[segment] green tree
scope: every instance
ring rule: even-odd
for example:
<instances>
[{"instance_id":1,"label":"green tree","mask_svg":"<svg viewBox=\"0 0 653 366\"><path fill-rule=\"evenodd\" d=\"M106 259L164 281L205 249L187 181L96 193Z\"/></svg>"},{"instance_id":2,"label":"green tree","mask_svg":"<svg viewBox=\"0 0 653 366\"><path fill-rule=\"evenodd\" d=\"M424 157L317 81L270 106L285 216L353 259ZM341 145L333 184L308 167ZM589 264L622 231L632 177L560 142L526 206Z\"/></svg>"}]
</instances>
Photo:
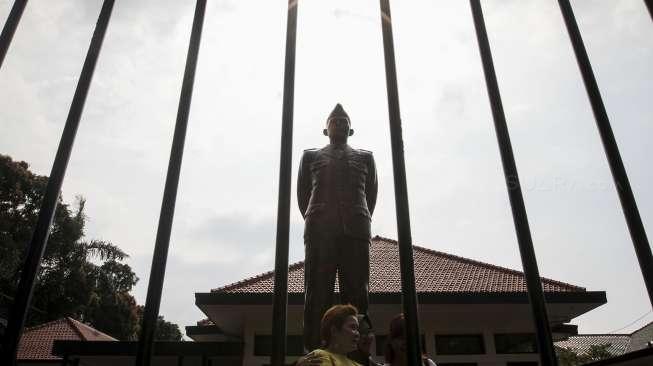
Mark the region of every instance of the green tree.
<instances>
[{"instance_id":1,"label":"green tree","mask_svg":"<svg viewBox=\"0 0 653 366\"><path fill-rule=\"evenodd\" d=\"M585 354L588 359L588 362L592 362L610 358L615 356L608 350L612 343L608 343L606 344L594 345L590 346L589 350Z\"/></svg>"},{"instance_id":2,"label":"green tree","mask_svg":"<svg viewBox=\"0 0 653 366\"><path fill-rule=\"evenodd\" d=\"M580 352L574 348L566 347L556 347L556 352L559 364L559 366L579 366L588 363L605 359L610 358L615 356L608 350L611 345L612 344L608 343L607 344L593 345L585 352Z\"/></svg>"},{"instance_id":3,"label":"green tree","mask_svg":"<svg viewBox=\"0 0 653 366\"><path fill-rule=\"evenodd\" d=\"M120 262L112 257L93 269L89 276L95 285L89 295L89 301L85 307L83 315L83 319L99 329L118 338L127 340L136 339L138 325L137 306L135 299L129 292L138 280L128 265Z\"/></svg>"},{"instance_id":4,"label":"green tree","mask_svg":"<svg viewBox=\"0 0 653 366\"><path fill-rule=\"evenodd\" d=\"M73 208L60 197L52 225L51 232L37 278L32 304L38 311L30 311L27 325L33 325L67 316L79 319L116 338L126 340L136 339L139 319L136 301L130 292L138 279L128 264L122 263L129 256L110 242L98 240L84 240L85 212L85 199L78 197ZM26 162L15 162L8 156L0 154L0 292L11 298L16 290L20 274L47 182L47 177L33 174ZM182 338L173 332L165 330L165 335L171 338ZM160 328L168 329L166 324Z\"/></svg>"},{"instance_id":5,"label":"green tree","mask_svg":"<svg viewBox=\"0 0 653 366\"><path fill-rule=\"evenodd\" d=\"M155 340L182 341L182 334L180 330L178 325L170 322L166 321L163 316L159 315L157 319L157 322L154 336ZM144 310L144 306L138 306L138 311L139 325L140 325Z\"/></svg>"},{"instance_id":6,"label":"green tree","mask_svg":"<svg viewBox=\"0 0 653 366\"><path fill-rule=\"evenodd\" d=\"M0 155L0 259L3 263L0 267L0 290L12 295L19 278L19 273L17 269L21 265L26 244L30 240L33 226L35 222L44 188L47 181L47 177L37 176L29 172L27 162L13 162L9 156ZM60 205L53 227L61 227L61 213L66 207Z\"/></svg>"}]
</instances>

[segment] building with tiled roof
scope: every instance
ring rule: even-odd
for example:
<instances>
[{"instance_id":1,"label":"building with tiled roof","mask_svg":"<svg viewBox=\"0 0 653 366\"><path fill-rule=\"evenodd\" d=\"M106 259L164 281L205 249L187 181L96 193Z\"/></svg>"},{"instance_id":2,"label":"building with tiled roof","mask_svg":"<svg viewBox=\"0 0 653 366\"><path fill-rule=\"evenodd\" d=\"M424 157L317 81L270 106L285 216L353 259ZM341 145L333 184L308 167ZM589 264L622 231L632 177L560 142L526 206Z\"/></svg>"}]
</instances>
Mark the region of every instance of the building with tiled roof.
<instances>
[{"instance_id":1,"label":"building with tiled roof","mask_svg":"<svg viewBox=\"0 0 653 366\"><path fill-rule=\"evenodd\" d=\"M417 246L414 246L414 263L416 288L419 293L490 293L527 292L526 283L522 272L477 261ZM396 241L378 236L373 239L370 254L370 293L397 293L401 291L398 245ZM270 271L238 282L214 289L213 293L245 294L272 293L274 286L274 272ZM304 293L304 261L289 265L288 293ZM585 292L584 288L561 282L542 278L544 292ZM338 290L336 279L336 291Z\"/></svg>"},{"instance_id":2,"label":"building with tiled roof","mask_svg":"<svg viewBox=\"0 0 653 366\"><path fill-rule=\"evenodd\" d=\"M534 335L534 329L524 276L522 272L417 246L413 246L416 288L418 292L420 328L424 336L426 352L439 364L458 363L481 366L486 365L537 365L538 357ZM206 319L186 328L187 335L197 341L238 341L243 343L242 360L229 364L253 366L268 364L271 341L271 326L274 279L273 272L267 272L202 293L196 293L196 305L207 315ZM369 313L375 326L377 358L381 353L389 320L401 310L401 286L398 245L396 241L378 236L373 238L370 250L370 304ZM549 319L555 340L562 340L576 333L577 327L569 323L573 319L605 303L607 295L601 291L588 291L583 287L555 280L542 278ZM290 264L288 283L288 314L287 319L289 360L302 353L301 336L302 330L304 262Z\"/></svg>"},{"instance_id":3,"label":"building with tiled roof","mask_svg":"<svg viewBox=\"0 0 653 366\"><path fill-rule=\"evenodd\" d=\"M23 334L19 345L17 357L19 364L35 364L44 363L61 362L61 358L52 354L53 343L56 340L89 341L116 341L116 339L74 319L66 317L26 329Z\"/></svg>"},{"instance_id":4,"label":"building with tiled roof","mask_svg":"<svg viewBox=\"0 0 653 366\"><path fill-rule=\"evenodd\" d=\"M614 356L619 356L647 349L653 348L653 322L651 322L629 334L582 334L571 336L567 339L555 343L556 347L566 348L571 350L578 354L586 354L592 346L596 346L607 345L606 350Z\"/></svg>"},{"instance_id":5,"label":"building with tiled roof","mask_svg":"<svg viewBox=\"0 0 653 366\"><path fill-rule=\"evenodd\" d=\"M588 352L592 346L607 345L606 351L615 356L621 355L627 352L631 339L630 334L583 334L579 335L571 336L565 340L559 341L554 344L558 347L572 349L576 354L584 354Z\"/></svg>"}]
</instances>

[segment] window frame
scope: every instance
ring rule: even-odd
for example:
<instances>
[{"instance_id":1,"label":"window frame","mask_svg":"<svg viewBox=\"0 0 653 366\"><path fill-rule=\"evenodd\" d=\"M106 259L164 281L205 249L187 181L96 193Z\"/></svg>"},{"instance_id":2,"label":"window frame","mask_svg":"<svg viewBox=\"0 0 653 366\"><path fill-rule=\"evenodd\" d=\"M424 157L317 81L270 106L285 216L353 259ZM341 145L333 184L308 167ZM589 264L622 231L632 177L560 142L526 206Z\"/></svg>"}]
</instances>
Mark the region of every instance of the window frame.
<instances>
[{"instance_id":1,"label":"window frame","mask_svg":"<svg viewBox=\"0 0 653 366\"><path fill-rule=\"evenodd\" d=\"M495 333L493 339L494 337L494 343L495 353L499 355L508 354L535 354L539 353L539 350L536 338L534 333ZM529 337L532 341L532 351L525 351L513 352L501 351L499 348L499 343L501 343L497 339L501 337Z\"/></svg>"},{"instance_id":2,"label":"window frame","mask_svg":"<svg viewBox=\"0 0 653 366\"><path fill-rule=\"evenodd\" d=\"M434 339L435 355L482 355L487 354L487 350L485 344L485 338L483 333L466 333L462 334L435 334ZM480 352L470 352L457 353L445 352L444 354L439 346L439 340L443 340L445 338L449 338L474 339L478 341L478 345L480 345Z\"/></svg>"}]
</instances>

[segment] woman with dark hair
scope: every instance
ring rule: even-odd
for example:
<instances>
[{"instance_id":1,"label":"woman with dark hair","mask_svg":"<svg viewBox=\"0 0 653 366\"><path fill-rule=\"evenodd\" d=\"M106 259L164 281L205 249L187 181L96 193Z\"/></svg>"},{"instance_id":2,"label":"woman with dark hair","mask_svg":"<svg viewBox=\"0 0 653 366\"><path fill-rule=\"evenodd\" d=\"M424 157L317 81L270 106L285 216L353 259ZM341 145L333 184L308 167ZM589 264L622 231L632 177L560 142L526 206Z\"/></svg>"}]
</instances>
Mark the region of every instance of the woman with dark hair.
<instances>
[{"instance_id":1,"label":"woman with dark hair","mask_svg":"<svg viewBox=\"0 0 653 366\"><path fill-rule=\"evenodd\" d=\"M405 323L404 315L400 313L391 320L390 325L390 329L384 352L385 362L386 360L386 366L406 366L406 346ZM422 362L424 366L436 366L435 363L424 354L422 354Z\"/></svg>"},{"instance_id":2,"label":"woman with dark hair","mask_svg":"<svg viewBox=\"0 0 653 366\"><path fill-rule=\"evenodd\" d=\"M306 365L335 366L361 366L347 357L347 354L357 349L359 338L358 310L352 305L335 305L326 311L321 321L320 332L322 343L322 348L314 350L299 360L297 364Z\"/></svg>"},{"instance_id":3,"label":"woman with dark hair","mask_svg":"<svg viewBox=\"0 0 653 366\"><path fill-rule=\"evenodd\" d=\"M358 314L359 330L359 339L357 349L347 355L349 358L364 366L383 366L373 360L371 353L371 349L375 339L375 336L371 321L367 314Z\"/></svg>"}]
</instances>

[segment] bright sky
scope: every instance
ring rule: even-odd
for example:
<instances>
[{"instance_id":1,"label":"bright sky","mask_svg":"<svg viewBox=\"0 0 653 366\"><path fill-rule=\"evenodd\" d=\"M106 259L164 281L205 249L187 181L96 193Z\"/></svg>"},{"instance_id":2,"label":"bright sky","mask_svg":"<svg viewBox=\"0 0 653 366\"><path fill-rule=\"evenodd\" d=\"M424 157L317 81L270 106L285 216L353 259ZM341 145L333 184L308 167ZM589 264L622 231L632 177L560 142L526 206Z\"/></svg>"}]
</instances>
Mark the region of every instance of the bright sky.
<instances>
[{"instance_id":1,"label":"bright sky","mask_svg":"<svg viewBox=\"0 0 653 366\"><path fill-rule=\"evenodd\" d=\"M208 2L161 309L162 315L181 326L192 325L204 316L194 305L194 295L274 268L274 259L286 12L285 0L217 0ZM653 320L640 272L567 33L555 1L483 0L490 41L524 194L541 275L607 293L608 304L574 320L583 333L628 332ZM392 6L413 238L414 244L519 270L521 265L468 1L393 1ZM140 304L144 301L195 1L143 0L116 2L63 187L64 199L71 203L78 194L87 198L87 237L110 240L132 255L128 262L141 279L134 291ZM395 207L378 1L300 1L299 6L293 158L294 177L302 149L322 146L328 142L321 132L326 117L337 101L343 103L357 133L349 140L352 146L374 151L379 175L379 198L373 221L373 233L396 239ZM34 0L29 3L0 73L0 152L30 163L33 171L48 175L101 4L100 0ZM646 228L653 236L653 172L650 168L653 104L653 25L642 0L578 0L572 2ZM291 216L291 263L303 259L302 220L293 197ZM0 18L5 20L13 1L0 0Z\"/></svg>"}]
</instances>

